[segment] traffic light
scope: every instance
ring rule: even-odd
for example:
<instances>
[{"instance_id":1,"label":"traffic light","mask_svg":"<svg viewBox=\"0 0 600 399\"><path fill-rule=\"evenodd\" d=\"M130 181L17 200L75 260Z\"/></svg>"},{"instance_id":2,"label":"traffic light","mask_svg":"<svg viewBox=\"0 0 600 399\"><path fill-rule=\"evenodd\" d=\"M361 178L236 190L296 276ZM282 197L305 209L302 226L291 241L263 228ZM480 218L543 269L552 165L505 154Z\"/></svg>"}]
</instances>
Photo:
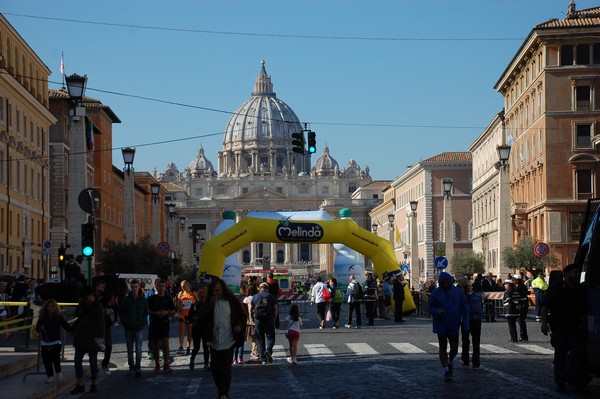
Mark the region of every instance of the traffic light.
<instances>
[{"instance_id":1,"label":"traffic light","mask_svg":"<svg viewBox=\"0 0 600 399\"><path fill-rule=\"evenodd\" d=\"M304 134L305 133L302 132L298 133L292 133L292 137L293 151L297 153L304 154L305 152L305 141Z\"/></svg>"},{"instance_id":2,"label":"traffic light","mask_svg":"<svg viewBox=\"0 0 600 399\"><path fill-rule=\"evenodd\" d=\"M62 243L58 250L58 264L60 269L64 269L64 268L66 264L66 249Z\"/></svg>"},{"instance_id":3,"label":"traffic light","mask_svg":"<svg viewBox=\"0 0 600 399\"><path fill-rule=\"evenodd\" d=\"M82 246L82 255L89 257L93 256L94 252L94 237L95 227L93 223L89 223L82 224L81 228Z\"/></svg>"},{"instance_id":4,"label":"traffic light","mask_svg":"<svg viewBox=\"0 0 600 399\"><path fill-rule=\"evenodd\" d=\"M312 131L308 131L308 151L310 154L314 154L316 151L316 133Z\"/></svg>"}]
</instances>

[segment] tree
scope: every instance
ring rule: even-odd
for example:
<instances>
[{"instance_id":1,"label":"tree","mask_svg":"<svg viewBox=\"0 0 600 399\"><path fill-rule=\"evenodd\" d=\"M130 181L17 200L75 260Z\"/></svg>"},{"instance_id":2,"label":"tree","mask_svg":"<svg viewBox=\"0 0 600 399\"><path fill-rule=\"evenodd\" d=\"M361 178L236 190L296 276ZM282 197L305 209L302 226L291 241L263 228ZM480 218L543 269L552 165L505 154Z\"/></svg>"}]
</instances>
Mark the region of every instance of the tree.
<instances>
[{"instance_id":1,"label":"tree","mask_svg":"<svg viewBox=\"0 0 600 399\"><path fill-rule=\"evenodd\" d=\"M106 240L102 252L102 265L104 273L108 274L125 273L158 274L161 278L165 278L171 274L171 259L166 256L158 254L155 245L151 244L150 237L147 236L138 243L129 242L129 243L116 242L111 240ZM173 265L173 273L178 275L181 271L181 265Z\"/></svg>"},{"instance_id":2,"label":"tree","mask_svg":"<svg viewBox=\"0 0 600 399\"><path fill-rule=\"evenodd\" d=\"M456 251L451 260L451 269L456 276L471 276L475 273L485 273L485 260L483 254L474 252L469 249L467 250Z\"/></svg>"},{"instance_id":3,"label":"tree","mask_svg":"<svg viewBox=\"0 0 600 399\"><path fill-rule=\"evenodd\" d=\"M534 276L545 267L558 265L559 261L557 256L553 247L550 247L550 253L546 256L542 258L538 257L533 250L540 241L526 234L517 241L515 248L506 247L502 250L505 266L513 270L524 269Z\"/></svg>"}]
</instances>

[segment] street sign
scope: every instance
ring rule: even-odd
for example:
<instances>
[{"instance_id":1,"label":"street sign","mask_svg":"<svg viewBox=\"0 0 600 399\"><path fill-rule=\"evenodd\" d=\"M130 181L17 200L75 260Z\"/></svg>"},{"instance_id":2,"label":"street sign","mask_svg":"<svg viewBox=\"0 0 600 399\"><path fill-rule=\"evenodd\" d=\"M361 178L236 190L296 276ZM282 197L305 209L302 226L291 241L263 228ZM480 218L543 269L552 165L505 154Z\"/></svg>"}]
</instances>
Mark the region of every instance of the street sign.
<instances>
[{"instance_id":1,"label":"street sign","mask_svg":"<svg viewBox=\"0 0 600 399\"><path fill-rule=\"evenodd\" d=\"M52 244L53 243L49 240L45 240L43 241L42 250L42 254L46 255L51 254Z\"/></svg>"},{"instance_id":2,"label":"street sign","mask_svg":"<svg viewBox=\"0 0 600 399\"><path fill-rule=\"evenodd\" d=\"M435 242L434 245L434 254L436 257L439 256L445 256L446 254L446 247L445 242Z\"/></svg>"},{"instance_id":3,"label":"street sign","mask_svg":"<svg viewBox=\"0 0 600 399\"><path fill-rule=\"evenodd\" d=\"M409 271L409 265L405 264L401 265L401 271L404 273L408 273Z\"/></svg>"},{"instance_id":4,"label":"street sign","mask_svg":"<svg viewBox=\"0 0 600 399\"><path fill-rule=\"evenodd\" d=\"M448 267L448 260L446 257L442 256L439 256L434 259L434 264L435 268L439 270L443 270Z\"/></svg>"},{"instance_id":5,"label":"street sign","mask_svg":"<svg viewBox=\"0 0 600 399\"><path fill-rule=\"evenodd\" d=\"M541 242L537 244L536 244L534 248L534 252L537 256L541 258L547 256L549 253L550 249L548 245L545 243Z\"/></svg>"},{"instance_id":6,"label":"street sign","mask_svg":"<svg viewBox=\"0 0 600 399\"><path fill-rule=\"evenodd\" d=\"M96 189L92 188L86 188L80 192L78 198L78 202L80 207L84 212L91 213L95 213L99 210L100 206L100 194Z\"/></svg>"},{"instance_id":7,"label":"street sign","mask_svg":"<svg viewBox=\"0 0 600 399\"><path fill-rule=\"evenodd\" d=\"M163 241L157 244L157 250L158 254L162 255L166 255L169 253L170 249L170 247L168 243Z\"/></svg>"}]
</instances>

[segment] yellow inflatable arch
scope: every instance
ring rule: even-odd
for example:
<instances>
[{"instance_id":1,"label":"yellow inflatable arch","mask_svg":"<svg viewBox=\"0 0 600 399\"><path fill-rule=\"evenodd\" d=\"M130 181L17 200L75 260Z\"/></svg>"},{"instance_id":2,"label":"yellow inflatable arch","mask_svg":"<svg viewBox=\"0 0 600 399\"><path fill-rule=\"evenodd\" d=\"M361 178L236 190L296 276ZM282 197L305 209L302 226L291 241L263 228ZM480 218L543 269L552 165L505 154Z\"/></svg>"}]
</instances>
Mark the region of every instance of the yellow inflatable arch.
<instances>
[{"instance_id":1,"label":"yellow inflatable arch","mask_svg":"<svg viewBox=\"0 0 600 399\"><path fill-rule=\"evenodd\" d=\"M390 242L357 225L352 219L347 218L328 220L294 220L290 217L279 220L275 219L247 216L239 222L210 239L203 246L198 272L199 276L204 273L221 278L226 258L252 242L263 242L307 244L341 243L371 259L378 275L399 272L399 268ZM405 287L405 299L403 303L403 312L408 312L415 309L415 305L407 285Z\"/></svg>"}]
</instances>

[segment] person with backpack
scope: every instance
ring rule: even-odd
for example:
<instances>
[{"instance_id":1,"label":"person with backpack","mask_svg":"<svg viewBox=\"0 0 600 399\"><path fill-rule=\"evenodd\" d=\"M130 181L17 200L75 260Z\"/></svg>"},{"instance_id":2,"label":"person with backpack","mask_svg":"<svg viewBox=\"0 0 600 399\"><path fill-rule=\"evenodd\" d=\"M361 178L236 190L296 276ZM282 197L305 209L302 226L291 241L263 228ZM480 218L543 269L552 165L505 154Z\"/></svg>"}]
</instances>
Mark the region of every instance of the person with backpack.
<instances>
[{"instance_id":1,"label":"person with backpack","mask_svg":"<svg viewBox=\"0 0 600 399\"><path fill-rule=\"evenodd\" d=\"M341 289L337 284L337 279L333 278L330 281L330 285L329 289L331 293L330 307L332 318L334 324L333 329L339 328L339 322L341 307L343 300L343 293Z\"/></svg>"},{"instance_id":2,"label":"person with backpack","mask_svg":"<svg viewBox=\"0 0 600 399\"><path fill-rule=\"evenodd\" d=\"M259 348L259 353L262 364L273 363L272 353L275 340L275 326L274 321L278 314L278 306L276 298L268 292L269 286L265 281L259 285L260 292L252 297L250 314L255 325L255 332Z\"/></svg>"},{"instance_id":3,"label":"person with backpack","mask_svg":"<svg viewBox=\"0 0 600 399\"><path fill-rule=\"evenodd\" d=\"M351 328L352 324L352 316L353 312L356 312L356 328L361 328L361 313L360 305L362 301L363 295L363 291L361 285L355 281L355 276L351 275L349 279L350 281L347 291L348 296L347 301L349 309L348 314L348 319L345 325L346 328Z\"/></svg>"},{"instance_id":4,"label":"person with backpack","mask_svg":"<svg viewBox=\"0 0 600 399\"><path fill-rule=\"evenodd\" d=\"M316 303L316 311L317 317L319 321L319 328L324 330L325 326L326 312L327 303L331 298L331 294L324 283L322 281L321 276L316 276L316 282L312 289L311 300L311 304Z\"/></svg>"}]
</instances>

